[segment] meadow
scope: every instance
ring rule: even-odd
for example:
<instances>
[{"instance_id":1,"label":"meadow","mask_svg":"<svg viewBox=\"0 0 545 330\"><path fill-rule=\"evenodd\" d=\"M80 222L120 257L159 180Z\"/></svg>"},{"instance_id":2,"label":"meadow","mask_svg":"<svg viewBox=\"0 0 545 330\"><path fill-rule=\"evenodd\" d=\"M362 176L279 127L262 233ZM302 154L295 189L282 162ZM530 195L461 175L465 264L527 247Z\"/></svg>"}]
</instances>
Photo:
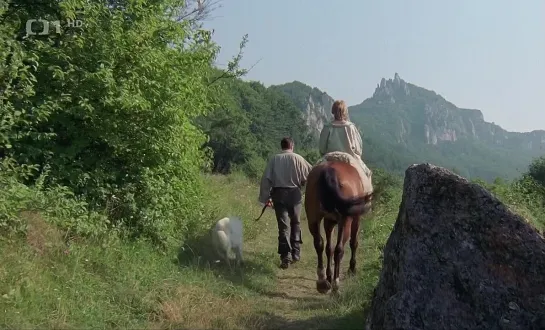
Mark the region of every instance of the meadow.
<instances>
[{"instance_id":1,"label":"meadow","mask_svg":"<svg viewBox=\"0 0 545 330\"><path fill-rule=\"evenodd\" d=\"M243 217L245 228L245 268L231 272L213 258L208 249L206 232L187 241L178 249L159 251L148 243L128 242L114 238L108 241L94 241L90 239L74 239L65 243L62 231L43 219L38 212L26 212L21 216L30 225L26 237L1 237L0 242L0 289L1 327L8 329L33 328L65 329L84 328L153 328L157 329L188 328L195 329L216 328L220 329L337 328L348 328L362 324L366 307L380 269L382 249L395 220L400 194L399 186L389 188L384 195L385 202L376 207L372 216L364 220L360 235L361 242L358 257L358 276L343 281L341 296L319 295L315 289L316 257L304 215L302 222L303 234L302 261L286 270L281 270L276 252L277 229L273 211L268 209L260 220L255 222L261 208L256 201L257 184L244 176L236 173L231 175L206 175L208 204L214 215L204 220L211 226L214 220L226 215L237 215ZM343 261L346 272L349 257Z\"/></svg>"},{"instance_id":2,"label":"meadow","mask_svg":"<svg viewBox=\"0 0 545 330\"><path fill-rule=\"evenodd\" d=\"M380 271L382 250L395 222L401 197L401 179L379 171L376 181L381 191L371 215L362 220L356 277L342 279L340 296L322 295L315 291L316 257L304 215L302 221L303 234L302 261L285 270L281 270L276 252L277 228L272 210L268 209L259 221L254 221L261 210L256 200L258 185L241 174L205 175L207 203L212 215L202 220L209 228L216 219L228 215L242 216L245 228L245 268L231 272L214 259L205 230L187 240L178 248L162 251L147 242L130 242L110 236L109 240L96 241L88 238L66 240L61 230L42 217L39 211L24 211L21 217L29 226L26 236L0 236L0 289L1 327L7 329L35 328L58 329L93 328L202 329L210 328L223 329L338 329L361 328L369 301ZM518 203L510 197L508 186L497 183L488 188L526 217L539 229L543 230L542 218L520 198ZM3 203L21 203L16 194L2 194ZM347 274L348 258L344 258L343 274Z\"/></svg>"}]
</instances>

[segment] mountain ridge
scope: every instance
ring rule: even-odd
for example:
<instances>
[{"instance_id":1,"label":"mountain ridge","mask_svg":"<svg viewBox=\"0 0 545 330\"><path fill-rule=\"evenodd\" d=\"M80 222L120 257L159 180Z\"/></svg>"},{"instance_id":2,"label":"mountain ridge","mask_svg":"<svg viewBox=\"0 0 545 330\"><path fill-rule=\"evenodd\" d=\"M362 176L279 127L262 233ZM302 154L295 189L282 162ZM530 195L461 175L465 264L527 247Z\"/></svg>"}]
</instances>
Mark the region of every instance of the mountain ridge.
<instances>
[{"instance_id":1,"label":"mountain ridge","mask_svg":"<svg viewBox=\"0 0 545 330\"><path fill-rule=\"evenodd\" d=\"M393 80L383 78L375 90L372 97L365 100L360 104L350 107L350 112L372 111L384 103L390 103L390 106L401 101L402 106L398 110L410 111L414 115L418 115L420 110L424 111L422 119L425 123L424 130L426 136L430 135L431 129L440 127L443 120L443 128L439 135L429 136L427 143L435 144L440 140L452 141L457 139L459 135L470 136L498 144L505 144L503 140L523 136L527 137L534 135L541 138L538 144L541 150L545 141L545 130L536 130L532 132L524 132L508 131L495 123L485 121L482 110L474 109L460 108L437 93L419 86L406 82L396 73ZM520 147L527 148L527 146L520 145L521 141L513 141L513 145L518 143ZM503 139L494 138L499 134L503 134ZM407 104L408 100L414 104ZM531 148L535 147L533 142Z\"/></svg>"},{"instance_id":2,"label":"mountain ridge","mask_svg":"<svg viewBox=\"0 0 545 330\"><path fill-rule=\"evenodd\" d=\"M466 177L480 177L489 181L499 177L510 179L515 177L525 170L532 159L545 153L545 130L534 130L530 132L509 131L494 123L485 121L483 111L478 109L460 108L436 92L405 81L396 71L393 78L382 78L371 96L358 104L349 106L349 118L362 130L364 142L364 159L373 165L397 172L402 173L407 166L419 162L431 162L457 170ZM302 112L306 121L316 137L326 121L332 120L330 111L334 98L324 91L296 80L288 83L269 87L281 91L293 100Z\"/></svg>"},{"instance_id":3,"label":"mountain ridge","mask_svg":"<svg viewBox=\"0 0 545 330\"><path fill-rule=\"evenodd\" d=\"M487 121L482 110L475 108L468 108L460 107L456 106L453 102L449 101L443 96L433 90L425 88L427 91L433 93L441 98L446 102L456 107L460 110L471 112L477 112L479 117L484 121L493 125L497 126L503 130L509 133L519 133L524 134L537 133L541 133L545 134L545 129L536 129L528 131L524 131L508 130L504 128L499 124L497 124L493 121ZM270 85L269 87L281 90L285 88L290 85L300 85L310 90L316 90L321 94L325 94L334 101L336 99L330 95L326 91L314 86L309 85L299 80L294 80L282 84L278 84ZM350 108L360 105L368 99L373 97L374 95L358 103L349 105L349 109ZM424 87L411 83L406 83L410 86L418 88L424 88ZM381 78L381 80L387 81L387 78ZM377 89L380 85L380 83L377 83ZM400 75L396 72L393 76L398 75Z\"/></svg>"}]
</instances>

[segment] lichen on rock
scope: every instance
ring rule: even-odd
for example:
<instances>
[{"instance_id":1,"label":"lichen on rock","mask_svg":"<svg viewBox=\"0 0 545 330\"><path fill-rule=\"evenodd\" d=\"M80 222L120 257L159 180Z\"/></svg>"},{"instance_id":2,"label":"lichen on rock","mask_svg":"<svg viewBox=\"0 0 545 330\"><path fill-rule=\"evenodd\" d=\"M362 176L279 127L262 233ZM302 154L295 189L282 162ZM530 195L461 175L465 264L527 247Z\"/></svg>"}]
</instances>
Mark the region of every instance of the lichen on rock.
<instances>
[{"instance_id":1,"label":"lichen on rock","mask_svg":"<svg viewBox=\"0 0 545 330\"><path fill-rule=\"evenodd\" d=\"M411 165L406 171L402 201L396 223L384 249L383 269L373 297L366 324L368 330L399 329L545 329L545 239L521 217L512 212L485 189L443 168L427 164Z\"/></svg>"}]
</instances>

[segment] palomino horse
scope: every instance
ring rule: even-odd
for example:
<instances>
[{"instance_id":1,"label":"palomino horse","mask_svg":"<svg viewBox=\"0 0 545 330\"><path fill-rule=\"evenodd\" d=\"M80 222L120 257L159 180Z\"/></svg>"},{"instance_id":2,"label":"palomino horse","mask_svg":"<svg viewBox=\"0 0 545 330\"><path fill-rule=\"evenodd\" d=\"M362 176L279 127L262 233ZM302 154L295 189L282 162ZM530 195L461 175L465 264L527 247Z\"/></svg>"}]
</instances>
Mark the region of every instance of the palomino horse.
<instances>
[{"instance_id":1,"label":"palomino horse","mask_svg":"<svg viewBox=\"0 0 545 330\"><path fill-rule=\"evenodd\" d=\"M331 160L314 166L307 178L305 201L305 208L309 229L313 237L315 249L318 257L317 276L317 290L321 293L327 293L332 286L334 293L339 287L340 266L344 253L344 245L350 239L351 256L349 270L351 274L355 274L356 260L356 252L358 245L358 237L360 217L368 212L371 207L372 194L366 194L362 185L359 173L353 166L340 160ZM323 218L326 240L327 271L324 271L323 259L324 243L320 231L320 225ZM337 243L334 249L331 243L332 230L338 224L338 234ZM334 252L334 273L332 282L331 259Z\"/></svg>"}]
</instances>

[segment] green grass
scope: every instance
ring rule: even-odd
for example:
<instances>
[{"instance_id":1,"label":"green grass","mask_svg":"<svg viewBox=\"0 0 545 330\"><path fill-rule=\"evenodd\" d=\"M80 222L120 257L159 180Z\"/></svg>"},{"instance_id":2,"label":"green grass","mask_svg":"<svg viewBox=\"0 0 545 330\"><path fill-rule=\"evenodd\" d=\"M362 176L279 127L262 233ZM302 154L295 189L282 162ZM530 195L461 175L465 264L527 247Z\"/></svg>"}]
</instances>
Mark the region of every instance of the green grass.
<instances>
[{"instance_id":1,"label":"green grass","mask_svg":"<svg viewBox=\"0 0 545 330\"><path fill-rule=\"evenodd\" d=\"M241 271L230 272L223 267L210 261L206 236L197 237L185 243L182 249L162 254L145 243L126 243L115 240L107 244L81 240L65 244L59 232L37 214L29 213L25 216L31 226L25 239L4 237L0 242L0 311L0 327L8 329L35 328L51 329L100 328L183 328L200 329L209 328L240 329L306 328L310 329L362 327L363 313L378 277L381 251L395 220L399 194L389 203L395 207L382 206L376 209L374 215L363 222L358 257L358 276L342 280L341 296L321 295L315 290L316 257L305 219L303 217L303 231L302 261L287 270L279 270L276 251L277 229L272 210L268 210L258 222L253 221L262 209L257 202L258 186L240 175L226 176L208 176L209 207L216 217L202 220L211 224L225 215L239 215L245 222L245 268ZM345 257L343 273L346 272L349 257Z\"/></svg>"},{"instance_id":2,"label":"green grass","mask_svg":"<svg viewBox=\"0 0 545 330\"><path fill-rule=\"evenodd\" d=\"M375 177L380 193L371 216L362 220L359 251L357 257L357 276L342 279L340 296L322 295L315 290L316 257L304 214L302 221L303 235L302 260L285 271L278 268L279 259L276 252L277 228L273 213L269 208L258 222L254 221L262 209L256 201L258 186L241 175L219 176L206 176L208 208L213 216L204 220L209 227L219 218L228 215L237 215L243 219L245 228L245 269L231 272L215 262L210 253L207 235L197 235L180 247L166 252L160 252L145 243L128 243L115 239L109 242L88 240L75 240L67 244L58 229L38 213L27 212L22 216L30 226L25 238L8 238L0 235L0 327L8 329L34 328L49 329L104 328L189 329L340 329L361 328L374 286L378 280L382 251L395 221L401 197L400 182L377 171ZM543 210L528 206L506 185L500 183L490 189L541 230L543 225L538 220ZM346 274L350 252L348 245L341 274Z\"/></svg>"}]
</instances>

